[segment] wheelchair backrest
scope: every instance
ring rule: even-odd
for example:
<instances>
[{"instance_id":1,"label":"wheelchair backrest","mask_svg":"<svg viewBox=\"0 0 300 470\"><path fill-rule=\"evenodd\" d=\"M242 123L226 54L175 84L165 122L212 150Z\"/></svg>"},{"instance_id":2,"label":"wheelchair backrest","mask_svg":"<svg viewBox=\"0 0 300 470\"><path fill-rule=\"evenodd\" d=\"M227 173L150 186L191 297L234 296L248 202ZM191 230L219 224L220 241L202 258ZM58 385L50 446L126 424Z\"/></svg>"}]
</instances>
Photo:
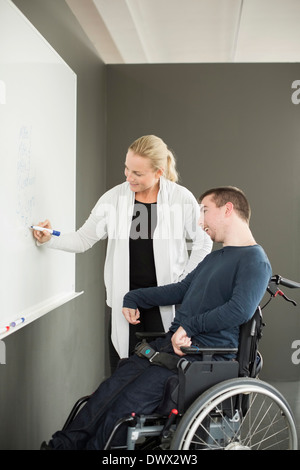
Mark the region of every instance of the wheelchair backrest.
<instances>
[{"instance_id":1,"label":"wheelchair backrest","mask_svg":"<svg viewBox=\"0 0 300 470\"><path fill-rule=\"evenodd\" d=\"M239 364L239 376L244 377L256 377L258 344L260 339L262 335L262 330L264 325L262 319L261 307L258 307L255 312L252 318L246 323L241 325L240 329L239 344L237 356L237 360Z\"/></svg>"},{"instance_id":2,"label":"wheelchair backrest","mask_svg":"<svg viewBox=\"0 0 300 470\"><path fill-rule=\"evenodd\" d=\"M263 324L262 319L261 308L258 307L251 319L246 323L240 326L239 344L236 361L225 360L225 361L212 360L196 361L191 363L190 366L183 371L179 369L179 385L178 408L181 413L184 410L203 392L214 385L228 379L240 377L255 377L257 370L257 361L258 343L262 335Z\"/></svg>"}]
</instances>

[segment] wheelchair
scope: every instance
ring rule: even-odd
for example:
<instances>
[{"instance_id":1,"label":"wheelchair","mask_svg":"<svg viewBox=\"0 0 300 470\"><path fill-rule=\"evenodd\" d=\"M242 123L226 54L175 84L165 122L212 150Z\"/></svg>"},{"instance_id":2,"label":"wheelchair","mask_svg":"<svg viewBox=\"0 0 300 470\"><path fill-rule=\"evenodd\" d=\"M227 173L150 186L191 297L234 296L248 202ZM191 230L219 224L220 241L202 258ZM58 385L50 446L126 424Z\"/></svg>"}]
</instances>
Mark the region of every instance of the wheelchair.
<instances>
[{"instance_id":1,"label":"wheelchair","mask_svg":"<svg viewBox=\"0 0 300 470\"><path fill-rule=\"evenodd\" d=\"M127 425L127 450L187 450L191 451L210 450L295 450L299 447L296 426L292 411L285 398L272 386L257 378L263 363L258 347L264 325L262 311L274 297L280 296L296 305L295 301L287 297L278 286L282 285L291 288L300 288L299 283L275 275L271 277L267 290L271 297L263 307L258 307L251 320L240 326L239 349L207 348L183 348L183 352L203 355L200 361L190 362L180 361L178 367L178 375L170 378L166 388L166 395L154 414L137 416L133 414L126 416L117 422L105 446L105 450L114 450L112 443L121 426ZM76 402L64 426L66 428L89 398L87 395ZM236 360L213 360L213 355L235 353ZM143 341L154 335L144 334Z\"/></svg>"}]
</instances>

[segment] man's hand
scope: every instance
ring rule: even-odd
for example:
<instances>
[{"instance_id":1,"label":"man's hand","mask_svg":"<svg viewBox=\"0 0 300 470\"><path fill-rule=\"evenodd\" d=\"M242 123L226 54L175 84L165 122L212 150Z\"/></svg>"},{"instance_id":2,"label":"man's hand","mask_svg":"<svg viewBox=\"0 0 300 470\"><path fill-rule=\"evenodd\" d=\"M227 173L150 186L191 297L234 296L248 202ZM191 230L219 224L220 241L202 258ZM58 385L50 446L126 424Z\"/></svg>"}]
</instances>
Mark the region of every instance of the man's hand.
<instances>
[{"instance_id":1,"label":"man's hand","mask_svg":"<svg viewBox=\"0 0 300 470\"><path fill-rule=\"evenodd\" d=\"M127 321L132 324L135 325L141 322L138 320L140 317L140 313L138 309L124 308L122 308L122 312Z\"/></svg>"},{"instance_id":2,"label":"man's hand","mask_svg":"<svg viewBox=\"0 0 300 470\"><path fill-rule=\"evenodd\" d=\"M191 340L187 335L185 330L181 327L179 327L175 333L173 335L171 340L174 352L178 355L180 356L184 356L184 354L181 350L180 347L182 346L187 347L191 346Z\"/></svg>"}]
</instances>

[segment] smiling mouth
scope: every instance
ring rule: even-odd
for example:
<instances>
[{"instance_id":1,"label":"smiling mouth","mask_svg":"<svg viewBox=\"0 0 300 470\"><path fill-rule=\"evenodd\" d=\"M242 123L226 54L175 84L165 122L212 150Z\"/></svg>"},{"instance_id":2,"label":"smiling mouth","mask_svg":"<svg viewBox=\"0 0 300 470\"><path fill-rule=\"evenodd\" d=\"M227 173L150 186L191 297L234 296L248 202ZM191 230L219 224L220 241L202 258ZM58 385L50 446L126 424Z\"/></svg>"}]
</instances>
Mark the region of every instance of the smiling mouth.
<instances>
[{"instance_id":1,"label":"smiling mouth","mask_svg":"<svg viewBox=\"0 0 300 470\"><path fill-rule=\"evenodd\" d=\"M203 230L206 232L210 229L207 227Z\"/></svg>"}]
</instances>

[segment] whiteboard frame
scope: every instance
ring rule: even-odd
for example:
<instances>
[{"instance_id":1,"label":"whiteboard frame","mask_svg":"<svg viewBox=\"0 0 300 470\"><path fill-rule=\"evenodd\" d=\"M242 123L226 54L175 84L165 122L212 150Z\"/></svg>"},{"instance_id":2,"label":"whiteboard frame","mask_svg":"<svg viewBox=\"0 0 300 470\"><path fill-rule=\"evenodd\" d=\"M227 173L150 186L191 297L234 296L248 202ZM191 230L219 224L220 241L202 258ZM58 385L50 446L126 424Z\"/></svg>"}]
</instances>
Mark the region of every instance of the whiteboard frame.
<instances>
[{"instance_id":1,"label":"whiteboard frame","mask_svg":"<svg viewBox=\"0 0 300 470\"><path fill-rule=\"evenodd\" d=\"M11 328L5 333L0 334L0 339L4 338L17 331L30 323L78 296L84 292L75 292L76 275L75 270L75 254L58 252L57 250L42 250L37 247L27 226L30 219L30 224L36 223L44 217L40 212L47 209L47 202L50 196L54 212L59 210L61 204L68 215L67 226L63 228L63 216L59 220L60 230L75 231L76 189L76 121L77 77L74 72L30 22L10 0L0 0L0 117L6 113L1 113L1 108L5 110L9 109L10 98L9 93L9 88L5 74L5 70L14 82L15 91L17 89L16 84L21 84L32 72L33 82L32 87L34 87L34 81L36 74L43 74L51 72L51 87L45 88L45 95L51 106L55 98L65 96L59 86L62 75L66 78L71 87L66 94L66 103L70 103L71 121L68 125L64 123L67 131L63 136L67 142L68 162L72 160L72 167L69 175L71 190L67 186L66 190L68 194L67 201L59 202L59 194L63 195L62 176L60 181L56 181L51 187L47 186L47 179L41 170L45 166L49 172L49 157L43 156L42 163L35 154L35 161L36 167L30 162L33 169L29 179L27 175L26 185L24 179L21 189L12 185L12 193L7 185L5 193L2 193L2 199L4 194L8 201L13 200L12 205L13 207L27 198L35 201L29 209L29 203L22 205L21 210L12 215L13 210L9 211L8 219L3 218L2 222L3 226L1 231L0 240L2 247L15 247L16 253L15 263L17 266L17 254L21 253L21 259L26 260L26 266L22 266L24 283L29 281L25 277L31 275L31 263L27 253L32 254L32 265L35 265L34 276L32 280L32 297L34 298L34 290L40 289L41 285L36 284L36 273L42 270L44 265L49 261L49 273L45 270L43 271L54 284L53 293L49 287L49 296L47 292L44 297L26 305L21 310L18 306L17 312L11 311L4 316L0 310L0 331L12 322L24 317L25 321L17 326ZM28 114L33 123L37 122L36 115L32 118L31 108L27 103L26 89L22 96L20 91L18 107L12 108L16 115L14 122L17 131L22 125L22 119L26 120L22 115L23 108L28 107ZM16 141L8 138L7 131L4 135L4 145L2 149L4 156L4 170L6 154L10 161L7 166L11 172L10 163L17 153L11 149L11 143ZM36 137L39 132L32 136L25 136L23 143L18 142L19 148L21 144L33 148L27 151L28 155L35 152L35 144L40 151L41 144ZM58 277L61 266L65 266L68 278L61 286L67 285L67 289L61 288ZM41 126L42 131L46 129L51 135L51 121L54 129L54 119L50 120L50 116L43 127L43 117L39 120L37 127ZM29 161L19 155L19 167L26 166ZM41 98L41 90L35 82L37 96L36 100ZM61 263L56 272L52 272L54 263ZM55 192L49 196L49 189L56 185ZM11 18L12 24L5 24L5 12L6 18ZM11 73L11 70L22 70L20 74ZM25 131L29 134L30 125L24 127ZM30 297L27 288L24 297ZM20 222L20 213L25 223ZM62 106L67 106L61 98ZM1 28L1 15L4 17ZM17 113L21 114L19 123ZM8 302L4 301L6 311ZM17 191L19 196L14 200ZM12 305L15 297L12 295ZM24 216L25 208L28 213ZM37 150L36 154L43 154ZM3 281L1 288L5 288ZM7 263L8 258L3 257ZM4 280L1 275L0 282ZM24 95L24 107L22 101ZM43 175L43 181L39 176ZM45 195L43 195L43 189L45 189ZM52 181L57 179L52 177ZM35 190L37 194L33 196ZM20 295L18 291L16 295Z\"/></svg>"}]
</instances>

